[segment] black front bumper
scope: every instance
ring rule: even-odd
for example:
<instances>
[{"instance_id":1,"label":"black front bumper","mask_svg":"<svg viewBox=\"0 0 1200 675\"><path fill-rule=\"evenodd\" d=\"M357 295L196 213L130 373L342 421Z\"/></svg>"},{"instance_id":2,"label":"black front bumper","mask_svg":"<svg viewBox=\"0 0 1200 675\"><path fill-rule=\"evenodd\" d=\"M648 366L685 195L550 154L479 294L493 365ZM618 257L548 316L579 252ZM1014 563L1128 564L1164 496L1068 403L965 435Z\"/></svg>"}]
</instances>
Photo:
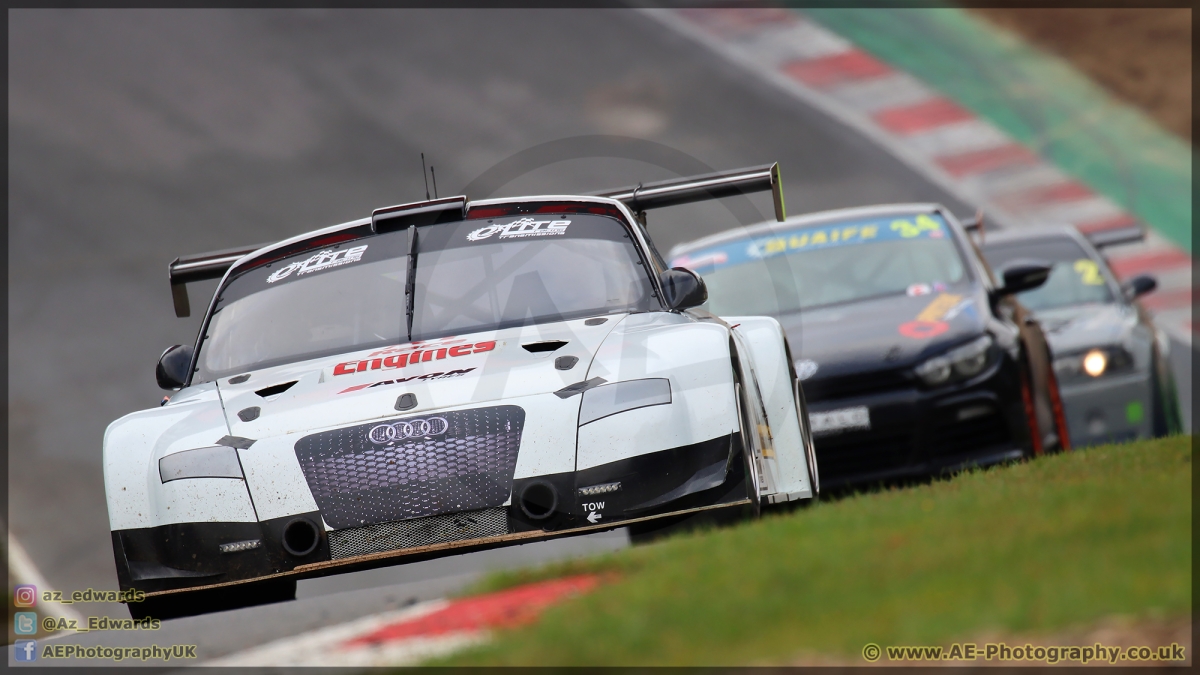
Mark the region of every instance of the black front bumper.
<instances>
[{"instance_id":1,"label":"black front bumper","mask_svg":"<svg viewBox=\"0 0 1200 675\"><path fill-rule=\"evenodd\" d=\"M734 434L692 445L651 453L580 471L514 480L510 504L326 531L319 511L266 521L246 523L187 523L111 532L121 590L138 589L152 596L270 579L307 578L416 561L556 537L595 532L642 521L710 509L749 504L740 435ZM289 552L284 544L284 529L299 518L310 521L320 536L313 550L300 556ZM554 495L543 510L521 500L526 495ZM261 543L251 549L223 552L220 545L257 540ZM603 485L603 491L588 490Z\"/></svg>"},{"instance_id":2,"label":"black front bumper","mask_svg":"<svg viewBox=\"0 0 1200 675\"><path fill-rule=\"evenodd\" d=\"M992 464L1020 457L1029 445L1029 429L1020 392L1020 379L1016 363L1005 359L992 366L989 370L967 383L934 389L923 389L914 384L863 374L861 386L840 388L853 394L822 399L820 387L814 387L814 396L808 399L810 414L861 406L869 409L870 428L814 435L814 441L822 487L829 488L940 474L971 466ZM871 389L872 380L887 382L892 386Z\"/></svg>"}]
</instances>

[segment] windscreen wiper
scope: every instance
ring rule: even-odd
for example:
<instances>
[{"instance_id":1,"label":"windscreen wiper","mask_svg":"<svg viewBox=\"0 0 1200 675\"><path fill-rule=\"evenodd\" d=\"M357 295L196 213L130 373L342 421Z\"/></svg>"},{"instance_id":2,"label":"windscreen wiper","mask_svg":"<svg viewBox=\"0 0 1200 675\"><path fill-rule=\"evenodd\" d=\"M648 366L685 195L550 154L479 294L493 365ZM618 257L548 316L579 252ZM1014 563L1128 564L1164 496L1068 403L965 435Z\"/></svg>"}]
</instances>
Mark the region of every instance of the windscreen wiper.
<instances>
[{"instance_id":1,"label":"windscreen wiper","mask_svg":"<svg viewBox=\"0 0 1200 675\"><path fill-rule=\"evenodd\" d=\"M415 279L418 250L417 245L418 236L416 226L410 224L408 230L408 264L405 288L407 332L408 340L412 341L412 328L414 313L415 287Z\"/></svg>"}]
</instances>

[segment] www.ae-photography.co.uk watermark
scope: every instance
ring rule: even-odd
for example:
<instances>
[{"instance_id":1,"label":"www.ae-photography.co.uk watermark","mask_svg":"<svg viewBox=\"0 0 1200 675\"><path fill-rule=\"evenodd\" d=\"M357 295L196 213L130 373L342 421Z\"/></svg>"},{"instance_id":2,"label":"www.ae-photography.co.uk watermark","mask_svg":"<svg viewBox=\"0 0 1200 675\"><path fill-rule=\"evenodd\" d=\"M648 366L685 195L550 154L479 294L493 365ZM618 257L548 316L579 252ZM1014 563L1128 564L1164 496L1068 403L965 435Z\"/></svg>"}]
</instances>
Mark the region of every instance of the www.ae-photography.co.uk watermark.
<instances>
[{"instance_id":1,"label":"www.ae-photography.co.uk watermark","mask_svg":"<svg viewBox=\"0 0 1200 675\"><path fill-rule=\"evenodd\" d=\"M1181 663L1186 661L1186 648L1176 643L1159 647L1137 646L1128 647L1110 646L1101 644L1056 646L1010 645L1003 643L988 643L981 645L973 643L954 643L950 647L934 646L882 646L870 642L862 649L862 656L868 663L887 662L988 661L1038 663L1047 664L1105 662L1112 664L1123 662L1148 662Z\"/></svg>"}]
</instances>

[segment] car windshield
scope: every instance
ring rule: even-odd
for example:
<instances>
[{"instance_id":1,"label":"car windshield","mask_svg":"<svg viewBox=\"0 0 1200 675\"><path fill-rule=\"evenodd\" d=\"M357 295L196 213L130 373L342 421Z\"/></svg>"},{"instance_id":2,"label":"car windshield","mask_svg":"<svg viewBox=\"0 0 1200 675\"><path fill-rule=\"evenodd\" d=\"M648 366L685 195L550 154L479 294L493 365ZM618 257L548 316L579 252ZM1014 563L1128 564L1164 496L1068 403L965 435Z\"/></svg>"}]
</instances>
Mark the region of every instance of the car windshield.
<instances>
[{"instance_id":1,"label":"car windshield","mask_svg":"<svg viewBox=\"0 0 1200 675\"><path fill-rule=\"evenodd\" d=\"M789 228L784 224L769 235L698 249L673 258L671 265L691 268L703 276L709 292L708 309L716 314L781 314L806 308L843 303L908 292L929 292L933 287L961 282L967 273L962 257L944 220L937 213L912 216L893 216Z\"/></svg>"},{"instance_id":2,"label":"car windshield","mask_svg":"<svg viewBox=\"0 0 1200 675\"><path fill-rule=\"evenodd\" d=\"M1042 238L1028 241L989 245L984 248L984 256L997 275L1001 276L1004 268L1018 261L1035 261L1049 263L1053 266L1051 274L1042 286L1018 294L1019 301L1031 311L1093 303L1113 303L1114 297L1097 261L1093 260L1079 244L1070 238L1053 238Z\"/></svg>"},{"instance_id":3,"label":"car windshield","mask_svg":"<svg viewBox=\"0 0 1200 675\"><path fill-rule=\"evenodd\" d=\"M417 340L610 313L648 310L653 297L650 281L624 225L613 217L573 213L463 221L419 227L412 339ZM408 341L405 305L408 233L403 230L348 242L314 253L310 251L250 270L229 282L222 290L201 346L196 382L269 366Z\"/></svg>"}]
</instances>

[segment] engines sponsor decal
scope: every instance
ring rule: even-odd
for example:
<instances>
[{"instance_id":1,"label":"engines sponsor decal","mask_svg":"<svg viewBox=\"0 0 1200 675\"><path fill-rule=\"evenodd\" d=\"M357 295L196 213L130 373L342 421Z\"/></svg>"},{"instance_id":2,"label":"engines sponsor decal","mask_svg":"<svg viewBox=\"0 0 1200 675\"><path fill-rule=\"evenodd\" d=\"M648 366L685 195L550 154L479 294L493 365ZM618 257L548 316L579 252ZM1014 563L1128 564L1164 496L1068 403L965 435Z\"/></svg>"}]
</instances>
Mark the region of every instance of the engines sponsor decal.
<instances>
[{"instance_id":1,"label":"engines sponsor decal","mask_svg":"<svg viewBox=\"0 0 1200 675\"><path fill-rule=\"evenodd\" d=\"M473 231L466 236L469 241L478 241L490 238L498 234L498 239L524 238L550 236L560 236L566 233L571 220L536 220L530 217L526 217L507 223L501 223L491 224Z\"/></svg>"},{"instance_id":2,"label":"engines sponsor decal","mask_svg":"<svg viewBox=\"0 0 1200 675\"><path fill-rule=\"evenodd\" d=\"M476 369L474 368L468 368L442 372L436 372L412 376L353 386L338 392L338 394L342 394L365 389L393 385L413 381L425 381L445 379L457 377L464 375Z\"/></svg>"},{"instance_id":3,"label":"engines sponsor decal","mask_svg":"<svg viewBox=\"0 0 1200 675\"><path fill-rule=\"evenodd\" d=\"M972 300L964 300L961 295L942 293L929 303L917 316L915 320L903 323L897 328L901 335L916 339L926 339L942 334L949 329L948 321L972 305Z\"/></svg>"},{"instance_id":4,"label":"engines sponsor decal","mask_svg":"<svg viewBox=\"0 0 1200 675\"><path fill-rule=\"evenodd\" d=\"M302 261L293 262L279 269L267 277L267 283L273 283L288 277L294 273L298 276L339 266L360 261L369 245L362 245L344 250L323 250Z\"/></svg>"},{"instance_id":5,"label":"engines sponsor decal","mask_svg":"<svg viewBox=\"0 0 1200 675\"><path fill-rule=\"evenodd\" d=\"M874 242L947 238L947 225L938 214L920 214L903 218L892 217L863 219L838 223L791 228L782 227L774 229L770 236L739 240L690 252L675 257L670 264L705 272L714 269L757 261L776 256L841 246L867 244Z\"/></svg>"},{"instance_id":6,"label":"engines sponsor decal","mask_svg":"<svg viewBox=\"0 0 1200 675\"><path fill-rule=\"evenodd\" d=\"M375 370L403 368L409 365L454 357L458 357L490 351L496 347L496 341L484 341L476 343L453 344L449 343L425 343L399 346L375 352L365 359L343 362L336 365L332 371L335 376ZM405 350L397 354L391 350Z\"/></svg>"},{"instance_id":7,"label":"engines sponsor decal","mask_svg":"<svg viewBox=\"0 0 1200 675\"><path fill-rule=\"evenodd\" d=\"M450 427L445 417L433 417L425 419L402 420L389 424L378 425L370 429L367 436L371 442L377 444L389 444L399 440L405 440L411 438L426 438L443 435Z\"/></svg>"}]
</instances>

